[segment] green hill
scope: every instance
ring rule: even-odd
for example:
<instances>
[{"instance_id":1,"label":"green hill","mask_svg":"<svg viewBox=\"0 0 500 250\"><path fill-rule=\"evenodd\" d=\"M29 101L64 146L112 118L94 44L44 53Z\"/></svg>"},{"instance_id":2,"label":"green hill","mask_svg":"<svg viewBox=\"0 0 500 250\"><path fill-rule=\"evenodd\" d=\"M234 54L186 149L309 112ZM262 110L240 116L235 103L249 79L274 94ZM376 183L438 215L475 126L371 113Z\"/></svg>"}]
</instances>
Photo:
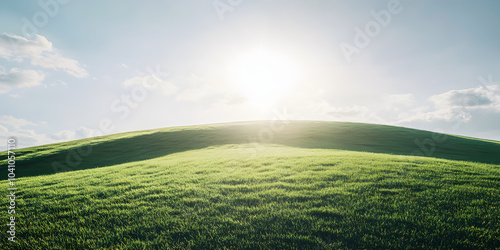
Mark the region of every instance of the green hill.
<instances>
[{"instance_id":1,"label":"green hill","mask_svg":"<svg viewBox=\"0 0 500 250\"><path fill-rule=\"evenodd\" d=\"M287 124L261 121L169 128L127 133L16 150L16 205L16 243L1 240L0 249L309 249L371 249L430 248L485 249L500 248L500 143L398 127L368 124L331 122L291 121ZM6 191L7 183L4 179L1 188ZM4 212L5 225L10 216ZM5 168L7 164L4 159L1 166Z\"/></svg>"}]
</instances>

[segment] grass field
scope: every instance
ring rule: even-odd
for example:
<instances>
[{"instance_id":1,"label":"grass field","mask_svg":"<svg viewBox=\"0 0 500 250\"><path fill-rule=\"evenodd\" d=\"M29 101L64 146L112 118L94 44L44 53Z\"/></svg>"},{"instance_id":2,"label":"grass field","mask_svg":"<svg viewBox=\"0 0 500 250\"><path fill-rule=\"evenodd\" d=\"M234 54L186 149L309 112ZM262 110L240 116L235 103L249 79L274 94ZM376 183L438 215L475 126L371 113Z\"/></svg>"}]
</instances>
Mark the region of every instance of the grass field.
<instances>
[{"instance_id":1,"label":"grass field","mask_svg":"<svg viewBox=\"0 0 500 250\"><path fill-rule=\"evenodd\" d=\"M254 143L269 127L270 121L254 122L192 126L135 132L16 150L16 188L16 243L8 242L6 233L0 244L0 249L307 249L427 249L431 248L478 249L500 249L500 143L389 126L351 123L294 121L287 124L279 131L275 130L265 143ZM0 188L6 191L7 183L3 180ZM8 223L8 214L4 212L4 224ZM7 167L4 159L1 167Z\"/></svg>"}]
</instances>

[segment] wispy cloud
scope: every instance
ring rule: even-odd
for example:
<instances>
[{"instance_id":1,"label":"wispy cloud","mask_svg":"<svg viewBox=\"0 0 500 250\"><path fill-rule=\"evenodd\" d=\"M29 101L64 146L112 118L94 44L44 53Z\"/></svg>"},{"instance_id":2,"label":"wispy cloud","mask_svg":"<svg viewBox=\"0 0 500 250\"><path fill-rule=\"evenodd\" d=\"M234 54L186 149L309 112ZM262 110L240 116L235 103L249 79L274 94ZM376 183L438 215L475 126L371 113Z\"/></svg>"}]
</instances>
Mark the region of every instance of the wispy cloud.
<instances>
[{"instance_id":1,"label":"wispy cloud","mask_svg":"<svg viewBox=\"0 0 500 250\"><path fill-rule=\"evenodd\" d=\"M67 141L81 139L102 135L98 130L89 128L84 126L81 126L76 129L64 130L58 132L50 136L50 138L56 141Z\"/></svg>"},{"instance_id":2,"label":"wispy cloud","mask_svg":"<svg viewBox=\"0 0 500 250\"><path fill-rule=\"evenodd\" d=\"M429 99L431 106L425 107L419 107L408 111L413 114L398 122L411 122L422 121L426 122L441 121L461 121L466 122L471 121L478 112L482 114L488 113L491 117L500 115L500 88L496 85L491 85L486 87L482 86L476 88L452 90L444 93L432 96Z\"/></svg>"},{"instance_id":3,"label":"wispy cloud","mask_svg":"<svg viewBox=\"0 0 500 250\"><path fill-rule=\"evenodd\" d=\"M88 76L88 73L80 65L76 60L62 56L44 36L39 35L35 35L34 39L30 40L24 37L2 33L0 36L0 57L10 60L20 62L27 58L32 65L57 70L62 70L69 74L79 78L83 78Z\"/></svg>"},{"instance_id":4,"label":"wispy cloud","mask_svg":"<svg viewBox=\"0 0 500 250\"><path fill-rule=\"evenodd\" d=\"M498 99L498 95L494 93L499 89L497 85L493 85L487 88L482 86L477 88L464 89L458 90L454 90L438 95L433 96L429 99L433 102L439 107L443 108L464 107L469 107L486 106L494 104Z\"/></svg>"},{"instance_id":5,"label":"wispy cloud","mask_svg":"<svg viewBox=\"0 0 500 250\"><path fill-rule=\"evenodd\" d=\"M28 126L37 126L37 124L35 123L22 118L16 118L12 116L8 115L4 115L0 116L0 124L7 125L12 127L15 129L20 129L21 127Z\"/></svg>"},{"instance_id":6,"label":"wispy cloud","mask_svg":"<svg viewBox=\"0 0 500 250\"><path fill-rule=\"evenodd\" d=\"M0 140L6 141L8 136L16 137L19 143L19 147L34 146L80 139L92 137L101 135L100 131L83 126L73 129L62 130L52 134L41 133L37 132L39 126L46 125L46 122L35 122L27 120L23 118L19 118L9 115L2 115L0 118Z\"/></svg>"},{"instance_id":7,"label":"wispy cloud","mask_svg":"<svg viewBox=\"0 0 500 250\"><path fill-rule=\"evenodd\" d=\"M56 142L45 134L40 134L36 132L32 129L25 129L9 130L7 127L0 125L0 140L5 141L7 140L7 135L9 136L16 137L18 142L18 147L25 147L29 146L42 145Z\"/></svg>"},{"instance_id":8,"label":"wispy cloud","mask_svg":"<svg viewBox=\"0 0 500 250\"><path fill-rule=\"evenodd\" d=\"M12 88L20 88L31 87L41 85L41 83L46 76L41 72L33 70L23 70L14 68L7 72L0 72L0 93L5 93L9 92Z\"/></svg>"}]
</instances>

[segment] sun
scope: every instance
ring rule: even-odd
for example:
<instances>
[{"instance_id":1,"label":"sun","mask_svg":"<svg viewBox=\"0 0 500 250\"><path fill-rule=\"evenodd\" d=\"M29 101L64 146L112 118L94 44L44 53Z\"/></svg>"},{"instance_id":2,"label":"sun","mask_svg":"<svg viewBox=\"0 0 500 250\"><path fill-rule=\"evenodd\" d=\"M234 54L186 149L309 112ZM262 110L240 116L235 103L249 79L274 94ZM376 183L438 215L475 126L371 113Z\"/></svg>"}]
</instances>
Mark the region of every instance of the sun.
<instances>
[{"instance_id":1,"label":"sun","mask_svg":"<svg viewBox=\"0 0 500 250\"><path fill-rule=\"evenodd\" d=\"M230 80L238 92L247 98L251 102L261 105L271 105L275 102L284 97L297 86L300 80L300 72L295 61L289 56L263 49L257 49L249 52L243 55L228 66Z\"/></svg>"}]
</instances>

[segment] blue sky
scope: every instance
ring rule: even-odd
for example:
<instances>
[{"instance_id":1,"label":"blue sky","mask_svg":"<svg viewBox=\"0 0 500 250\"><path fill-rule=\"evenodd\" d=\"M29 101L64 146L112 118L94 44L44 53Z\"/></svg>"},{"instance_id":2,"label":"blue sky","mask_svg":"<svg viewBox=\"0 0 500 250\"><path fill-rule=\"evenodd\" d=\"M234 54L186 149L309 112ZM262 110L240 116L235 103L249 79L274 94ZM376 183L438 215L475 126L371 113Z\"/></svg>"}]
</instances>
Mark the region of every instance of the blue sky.
<instances>
[{"instance_id":1,"label":"blue sky","mask_svg":"<svg viewBox=\"0 0 500 250\"><path fill-rule=\"evenodd\" d=\"M490 139L500 140L500 62L499 55L500 33L498 29L500 5L498 1L335 1L209 0L197 1L97 1L44 0L39 1L2 1L0 5L0 140L15 135L22 147L77 139L106 134L171 126L276 118L348 121L388 124Z\"/></svg>"}]
</instances>

